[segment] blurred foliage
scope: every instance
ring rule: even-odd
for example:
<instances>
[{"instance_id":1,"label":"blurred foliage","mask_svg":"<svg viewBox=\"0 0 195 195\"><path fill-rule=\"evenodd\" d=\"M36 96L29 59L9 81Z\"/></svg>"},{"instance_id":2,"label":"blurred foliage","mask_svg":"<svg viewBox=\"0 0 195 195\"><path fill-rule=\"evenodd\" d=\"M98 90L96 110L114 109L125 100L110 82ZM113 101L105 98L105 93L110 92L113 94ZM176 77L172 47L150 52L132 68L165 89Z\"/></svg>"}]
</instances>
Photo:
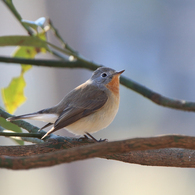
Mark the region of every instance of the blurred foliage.
<instances>
[{"instance_id":1,"label":"blurred foliage","mask_svg":"<svg viewBox=\"0 0 195 195\"><path fill-rule=\"evenodd\" d=\"M33 59L39 53L44 53L49 49L47 45L45 32L43 29L39 34L38 32L38 28L40 27L42 28L45 21L45 18L41 18L36 21L22 21L26 24L24 25L29 25L29 27L33 27L33 28L36 32L35 36L4 36L0 37L0 46L17 46L12 56L14 57L25 58ZM27 64L21 64L21 71L19 76L17 77L12 78L12 79L7 87L1 89L3 103L4 103L6 111L12 114L16 111L17 108L23 104L26 100L26 98L24 94L24 89L26 85L25 79L24 76L25 73L32 68L32 66ZM7 130L4 131L10 130L10 129L14 132L22 133L21 132L23 131L19 127L11 123L0 117L0 125ZM13 137L12 139L18 143L18 144L23 145L24 141L21 140Z\"/></svg>"},{"instance_id":2,"label":"blurred foliage","mask_svg":"<svg viewBox=\"0 0 195 195\"><path fill-rule=\"evenodd\" d=\"M21 106L26 100L26 98L24 94L24 89L26 85L26 83L24 77L24 73L30 69L31 69L32 66L26 64L21 66L21 72L19 76L17 77L12 78L12 79L8 87L4 88L1 89L3 101L6 109L9 113L13 114L19 106ZM24 46L18 46L16 50L13 55L13 57L32 58L34 58L39 52L44 53L47 51L43 48L40 48ZM44 40L46 39L45 34L43 34L43 33L39 35L40 38Z\"/></svg>"}]
</instances>

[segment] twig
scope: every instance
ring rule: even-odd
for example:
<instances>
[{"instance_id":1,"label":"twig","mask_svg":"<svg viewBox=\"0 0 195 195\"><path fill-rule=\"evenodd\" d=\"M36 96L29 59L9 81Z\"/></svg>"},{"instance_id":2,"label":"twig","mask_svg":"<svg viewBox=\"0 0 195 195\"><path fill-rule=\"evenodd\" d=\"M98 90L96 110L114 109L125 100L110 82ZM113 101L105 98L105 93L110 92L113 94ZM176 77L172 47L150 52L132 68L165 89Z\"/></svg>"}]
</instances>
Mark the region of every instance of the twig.
<instances>
[{"instance_id":1,"label":"twig","mask_svg":"<svg viewBox=\"0 0 195 195\"><path fill-rule=\"evenodd\" d=\"M37 66L51 67L58 68L66 68L64 67L71 68L84 68L90 70L94 70L98 68L99 66L91 62L84 62L77 59L78 60L73 61L69 61L49 60L33 59L17 58L16 58L0 56L0 62L5 62L9 64L10 63L15 63L20 65L21 64L31 64Z\"/></svg>"},{"instance_id":2,"label":"twig","mask_svg":"<svg viewBox=\"0 0 195 195\"><path fill-rule=\"evenodd\" d=\"M61 43L64 48L65 49L66 49L72 53L72 54L77 55L79 54L74 50L63 40L58 31L54 26L52 21L50 20L52 19L49 19L49 23L50 27L54 34L58 39Z\"/></svg>"},{"instance_id":3,"label":"twig","mask_svg":"<svg viewBox=\"0 0 195 195\"><path fill-rule=\"evenodd\" d=\"M162 106L171 108L180 110L189 111L195 111L195 102L191 102L184 100L173 99L163 96L158 93L157 93L138 83L125 77L126 76L121 76L120 83L124 85L126 87L133 90L134 91L142 95L150 100L155 103Z\"/></svg>"},{"instance_id":4,"label":"twig","mask_svg":"<svg viewBox=\"0 0 195 195\"><path fill-rule=\"evenodd\" d=\"M16 133L12 132L14 133L8 132L0 132L0 136L13 137L29 137L40 138L40 140L43 135L42 133Z\"/></svg>"},{"instance_id":5,"label":"twig","mask_svg":"<svg viewBox=\"0 0 195 195\"><path fill-rule=\"evenodd\" d=\"M20 138L23 142L24 141L38 144L43 143L45 142L39 138L33 137L35 136L30 136L31 133L27 133L27 136L28 137L22 136L26 134L26 133L22 134L24 133L19 133L22 135L19 135L17 132L17 135L15 134L16 137L18 134ZM8 132L6 129L1 126L0 127L0 133L1 135L6 137L13 136L14 136L13 134L13 133ZM16 138L14 137L14 138L12 137L14 139ZM34 133L33 135L35 135Z\"/></svg>"}]
</instances>

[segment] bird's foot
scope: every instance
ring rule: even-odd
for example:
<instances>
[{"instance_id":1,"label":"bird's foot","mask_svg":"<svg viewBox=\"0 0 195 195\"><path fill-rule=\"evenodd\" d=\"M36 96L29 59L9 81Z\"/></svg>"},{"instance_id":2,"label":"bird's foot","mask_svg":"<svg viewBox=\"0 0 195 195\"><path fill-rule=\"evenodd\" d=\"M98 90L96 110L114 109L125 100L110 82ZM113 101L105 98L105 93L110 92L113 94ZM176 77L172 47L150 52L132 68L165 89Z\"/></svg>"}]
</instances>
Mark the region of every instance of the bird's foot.
<instances>
[{"instance_id":1,"label":"bird's foot","mask_svg":"<svg viewBox=\"0 0 195 195\"><path fill-rule=\"evenodd\" d=\"M86 132L86 135L83 135L87 137L88 136L93 140L96 142L100 142L98 143L103 142L107 142L109 140L105 139L102 139L98 140L95 138L90 134Z\"/></svg>"},{"instance_id":2,"label":"bird's foot","mask_svg":"<svg viewBox=\"0 0 195 195\"><path fill-rule=\"evenodd\" d=\"M101 139L99 140L97 141L99 142L108 142L108 139Z\"/></svg>"}]
</instances>

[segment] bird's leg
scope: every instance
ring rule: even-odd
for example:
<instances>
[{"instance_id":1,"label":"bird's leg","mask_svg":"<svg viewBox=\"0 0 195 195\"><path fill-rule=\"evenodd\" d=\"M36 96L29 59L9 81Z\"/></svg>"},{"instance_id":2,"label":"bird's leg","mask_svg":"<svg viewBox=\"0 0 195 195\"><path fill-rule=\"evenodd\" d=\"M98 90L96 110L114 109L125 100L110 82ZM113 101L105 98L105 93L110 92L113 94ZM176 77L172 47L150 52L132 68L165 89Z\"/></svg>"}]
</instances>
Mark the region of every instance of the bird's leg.
<instances>
[{"instance_id":1,"label":"bird's leg","mask_svg":"<svg viewBox=\"0 0 195 195\"><path fill-rule=\"evenodd\" d=\"M99 141L92 136L92 135L87 132L86 133L85 137L87 135L93 140L96 142L97 142Z\"/></svg>"}]
</instances>

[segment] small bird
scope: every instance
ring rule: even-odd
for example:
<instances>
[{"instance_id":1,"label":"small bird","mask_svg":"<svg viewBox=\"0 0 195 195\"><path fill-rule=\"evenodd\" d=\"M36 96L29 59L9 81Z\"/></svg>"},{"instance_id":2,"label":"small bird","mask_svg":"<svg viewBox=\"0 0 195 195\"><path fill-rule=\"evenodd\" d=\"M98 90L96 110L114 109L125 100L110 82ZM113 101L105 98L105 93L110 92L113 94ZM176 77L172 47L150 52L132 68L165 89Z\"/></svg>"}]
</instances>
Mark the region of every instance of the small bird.
<instances>
[{"instance_id":1,"label":"small bird","mask_svg":"<svg viewBox=\"0 0 195 195\"><path fill-rule=\"evenodd\" d=\"M53 107L48 108L32 113L18 116L10 117L5 120L10 121L25 119L31 119L46 122L48 123L39 130L41 130L53 124L53 127L41 138L43 139L50 134L62 128L64 128L69 131L77 135L83 135L87 138L86 134L87 135L96 141L98 141L89 133L93 133L105 128L112 122L116 115L118 111L120 98L119 91L119 77L125 70L118 72L113 69L105 67L101 67L96 70L92 74L91 78L68 93L58 104Z\"/></svg>"}]
</instances>

